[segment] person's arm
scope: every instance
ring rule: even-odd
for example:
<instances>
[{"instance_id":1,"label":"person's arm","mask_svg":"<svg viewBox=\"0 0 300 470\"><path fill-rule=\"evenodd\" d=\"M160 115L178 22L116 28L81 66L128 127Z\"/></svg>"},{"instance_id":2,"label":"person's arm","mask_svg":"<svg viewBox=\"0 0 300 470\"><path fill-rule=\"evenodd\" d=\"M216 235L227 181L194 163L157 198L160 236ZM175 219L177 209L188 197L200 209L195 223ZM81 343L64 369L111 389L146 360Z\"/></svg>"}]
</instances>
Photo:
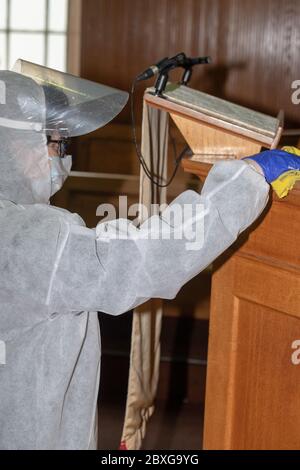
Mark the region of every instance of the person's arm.
<instances>
[{"instance_id":1,"label":"person's arm","mask_svg":"<svg viewBox=\"0 0 300 470\"><path fill-rule=\"evenodd\" d=\"M155 216L149 219L139 228L134 227L129 221L120 219L112 222L98 224L97 228L92 230L67 224L62 226L54 269L47 301L50 311L79 311L83 310L100 311L116 315L125 312L142 303L149 298L174 298L181 287L189 280L200 272L233 243L241 232L251 225L262 212L268 200L269 186L262 175L244 161L231 161L217 163L209 173L201 194L191 191L184 192L163 212L161 218ZM183 211L183 220L176 215L173 223L170 215L176 206ZM180 237L183 228L187 237ZM189 237L194 234L194 240Z\"/></svg>"}]
</instances>

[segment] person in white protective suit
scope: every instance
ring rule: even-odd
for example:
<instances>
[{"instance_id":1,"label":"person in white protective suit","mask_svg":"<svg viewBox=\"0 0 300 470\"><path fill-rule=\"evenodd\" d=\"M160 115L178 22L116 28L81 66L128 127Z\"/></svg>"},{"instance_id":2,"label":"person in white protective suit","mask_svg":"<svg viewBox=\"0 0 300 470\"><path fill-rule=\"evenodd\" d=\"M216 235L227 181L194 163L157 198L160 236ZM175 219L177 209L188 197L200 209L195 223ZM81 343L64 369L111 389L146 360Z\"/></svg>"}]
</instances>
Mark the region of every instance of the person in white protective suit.
<instances>
[{"instance_id":1,"label":"person in white protective suit","mask_svg":"<svg viewBox=\"0 0 300 470\"><path fill-rule=\"evenodd\" d=\"M170 227L167 222L168 207L160 217L155 216L137 228L126 220L101 223L94 229L88 229L78 215L49 205L49 199L62 185L71 168L71 157L59 158L47 143L46 133L54 141L69 136L81 135L102 126L116 115L128 101L126 93L45 69L20 61L14 71L0 71L0 259L1 279L0 302L0 341L5 354L0 363L0 449L95 449L97 440L97 402L100 367L100 336L97 311L117 316L153 297L169 299L174 297L182 285L202 270L235 241L239 234L257 219L267 204L269 189L261 168L243 161L222 162L215 165L208 176L201 195L193 191L186 191L175 200L176 205L204 205L197 218L204 222L204 238L201 248L187 251L185 239L151 239L151 230L158 230L160 234ZM129 232L129 237L117 237L119 230ZM65 99L58 89L63 90Z\"/></svg>"}]
</instances>

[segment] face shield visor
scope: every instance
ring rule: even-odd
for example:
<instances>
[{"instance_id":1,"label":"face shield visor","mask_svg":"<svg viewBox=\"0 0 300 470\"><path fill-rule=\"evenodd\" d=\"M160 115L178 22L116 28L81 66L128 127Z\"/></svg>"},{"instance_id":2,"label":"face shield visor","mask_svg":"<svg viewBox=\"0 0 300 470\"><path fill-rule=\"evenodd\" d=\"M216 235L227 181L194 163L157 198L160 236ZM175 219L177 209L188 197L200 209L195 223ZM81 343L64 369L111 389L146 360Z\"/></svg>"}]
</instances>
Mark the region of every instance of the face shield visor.
<instances>
[{"instance_id":1,"label":"face shield visor","mask_svg":"<svg viewBox=\"0 0 300 470\"><path fill-rule=\"evenodd\" d=\"M47 135L51 135L56 131L64 138L79 136L89 133L105 125L121 112L128 100L128 93L123 91L119 90L65 73L19 59L13 67L13 71L33 79L38 84L43 88L46 104L46 119L45 126L43 130Z\"/></svg>"}]
</instances>

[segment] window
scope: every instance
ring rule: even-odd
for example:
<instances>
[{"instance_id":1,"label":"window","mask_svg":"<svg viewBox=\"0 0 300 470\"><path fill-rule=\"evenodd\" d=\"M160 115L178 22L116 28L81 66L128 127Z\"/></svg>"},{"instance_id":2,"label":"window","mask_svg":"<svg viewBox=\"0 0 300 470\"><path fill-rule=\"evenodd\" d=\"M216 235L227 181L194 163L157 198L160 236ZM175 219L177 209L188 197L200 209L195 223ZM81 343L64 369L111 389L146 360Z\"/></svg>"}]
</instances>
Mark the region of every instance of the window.
<instances>
[{"instance_id":1,"label":"window","mask_svg":"<svg viewBox=\"0 0 300 470\"><path fill-rule=\"evenodd\" d=\"M20 58L63 71L67 70L66 69L67 33L68 13L68 0L0 0L0 69L7 69L11 68L16 60Z\"/></svg>"}]
</instances>

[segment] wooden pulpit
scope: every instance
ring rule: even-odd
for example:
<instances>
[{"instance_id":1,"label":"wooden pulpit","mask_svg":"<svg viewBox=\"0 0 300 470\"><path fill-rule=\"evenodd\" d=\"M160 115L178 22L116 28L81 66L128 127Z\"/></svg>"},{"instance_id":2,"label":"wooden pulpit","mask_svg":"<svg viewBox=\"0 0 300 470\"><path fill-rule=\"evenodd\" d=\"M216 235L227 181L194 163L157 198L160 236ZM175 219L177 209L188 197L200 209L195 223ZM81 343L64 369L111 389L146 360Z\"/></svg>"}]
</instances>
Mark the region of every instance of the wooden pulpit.
<instances>
[{"instance_id":1,"label":"wooden pulpit","mask_svg":"<svg viewBox=\"0 0 300 470\"><path fill-rule=\"evenodd\" d=\"M300 449L300 255L300 187L298 186L285 198L280 200L271 192L269 205L255 225L242 234L238 240L214 265L212 280L208 364L205 407L204 449ZM282 119L268 116L185 87L170 84L162 97L154 96L151 91L147 91L144 98L148 106L159 108L169 113L193 151L193 156L182 161L183 169L204 178L212 163L221 159L238 159L258 152L263 148L276 148L282 132Z\"/></svg>"}]
</instances>

